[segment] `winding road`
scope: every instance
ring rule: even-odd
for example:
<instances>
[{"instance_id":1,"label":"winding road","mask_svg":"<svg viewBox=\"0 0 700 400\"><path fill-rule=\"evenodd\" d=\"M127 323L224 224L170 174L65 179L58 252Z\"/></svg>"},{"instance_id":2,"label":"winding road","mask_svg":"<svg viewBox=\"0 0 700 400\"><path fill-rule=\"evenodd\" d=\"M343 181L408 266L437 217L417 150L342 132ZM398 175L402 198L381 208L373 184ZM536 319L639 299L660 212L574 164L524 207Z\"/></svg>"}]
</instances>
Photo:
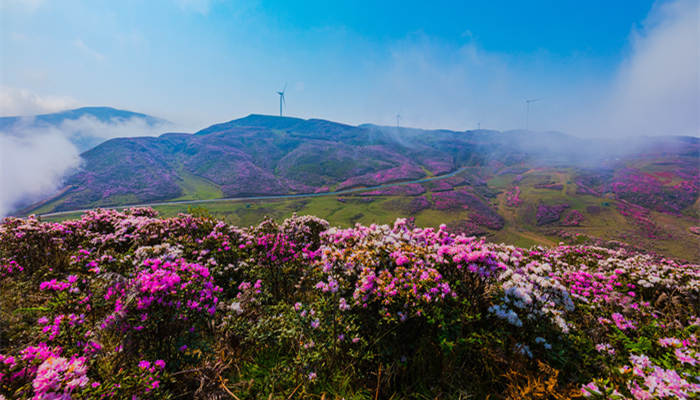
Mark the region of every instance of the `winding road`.
<instances>
[{"instance_id":1,"label":"winding road","mask_svg":"<svg viewBox=\"0 0 700 400\"><path fill-rule=\"evenodd\" d=\"M329 192L277 195L252 196L248 197L235 197L195 200L184 200L134 204L115 206L110 206L81 209L69 210L40 214L37 216L44 217L51 217L77 213L83 213L91 210L100 209L120 209L134 207L147 207L182 204L202 204L219 202L234 201L267 200L289 199L311 197L331 196L368 191L417 183L421 183L444 179L452 177L466 170L469 167L463 167L447 174L413 180L390 183L373 186L353 188Z\"/></svg>"}]
</instances>

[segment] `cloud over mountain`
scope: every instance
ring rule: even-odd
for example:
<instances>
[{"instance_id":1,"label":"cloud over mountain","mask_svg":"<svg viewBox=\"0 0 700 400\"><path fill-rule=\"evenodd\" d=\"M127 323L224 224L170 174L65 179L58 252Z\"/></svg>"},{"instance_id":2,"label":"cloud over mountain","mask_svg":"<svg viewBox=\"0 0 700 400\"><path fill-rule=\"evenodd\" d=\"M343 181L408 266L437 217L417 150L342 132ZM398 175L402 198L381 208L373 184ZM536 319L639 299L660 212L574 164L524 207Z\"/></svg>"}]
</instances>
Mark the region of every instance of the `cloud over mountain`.
<instances>
[{"instance_id":1,"label":"cloud over mountain","mask_svg":"<svg viewBox=\"0 0 700 400\"><path fill-rule=\"evenodd\" d=\"M5 215L16 207L29 203L55 191L63 184L63 178L81 165L80 153L110 138L121 137L156 136L172 125L165 121L146 115L103 107L93 107L28 117L0 117L0 162L2 169L0 176L0 216Z\"/></svg>"}]
</instances>

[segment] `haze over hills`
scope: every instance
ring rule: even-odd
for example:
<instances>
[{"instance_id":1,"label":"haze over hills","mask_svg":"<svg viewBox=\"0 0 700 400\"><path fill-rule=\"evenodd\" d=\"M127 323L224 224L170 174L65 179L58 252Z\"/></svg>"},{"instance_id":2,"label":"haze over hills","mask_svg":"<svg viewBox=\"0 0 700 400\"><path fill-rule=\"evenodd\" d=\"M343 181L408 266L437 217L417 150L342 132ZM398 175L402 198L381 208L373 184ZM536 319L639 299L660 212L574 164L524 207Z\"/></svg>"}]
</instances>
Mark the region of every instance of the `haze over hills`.
<instances>
[{"instance_id":1,"label":"haze over hills","mask_svg":"<svg viewBox=\"0 0 700 400\"><path fill-rule=\"evenodd\" d=\"M35 126L48 125L55 125L68 120L78 119L85 116L91 116L103 122L107 122L114 119L120 119L141 118L151 125L168 122L162 119L141 113L102 106L103 107L84 107L53 113L30 116L12 116L0 117L0 129L8 129L18 124L23 121L32 122Z\"/></svg>"},{"instance_id":2,"label":"haze over hills","mask_svg":"<svg viewBox=\"0 0 700 400\"><path fill-rule=\"evenodd\" d=\"M44 213L87 208L169 201L195 201L204 199L332 192L351 188L376 187L361 195L329 197L345 209L357 211L340 223L363 222L385 212L392 217L413 216L429 224L450 223L453 229L474 234L527 236L526 232L538 232L529 243L545 242L555 228L588 227L588 233L598 237L639 242L645 238L659 250L675 240L698 241L691 228L698 225L700 139L691 137L663 137L616 141L582 139L558 132L429 130L371 125L352 126L324 120L254 115L211 126L194 133L166 133L156 137L113 138L81 154L83 166L68 178L57 195L22 211ZM456 175L445 179L388 187L382 185L440 176L457 171ZM266 215L282 212L266 207ZM683 257L693 258L686 248ZM229 204L229 213L239 207ZM323 200L309 200L312 205ZM303 207L293 211L305 212Z\"/></svg>"},{"instance_id":3,"label":"haze over hills","mask_svg":"<svg viewBox=\"0 0 700 400\"><path fill-rule=\"evenodd\" d=\"M82 161L79 154L109 139L117 137L152 136L173 128L173 124L165 120L145 114L108 107L85 107L53 113L29 116L18 116L0 117L0 189L0 217L17 208L24 207L58 190L64 177L80 167Z\"/></svg>"},{"instance_id":4,"label":"haze over hills","mask_svg":"<svg viewBox=\"0 0 700 400\"><path fill-rule=\"evenodd\" d=\"M120 133L124 135L136 135L134 131L139 127L161 129L171 124L169 121L141 113L108 107L82 107L59 112L29 116L10 116L0 117L0 135L8 135L17 136L30 135L49 130L57 130L64 134L81 152L89 149L103 142L107 139L115 136L114 133L107 131L127 125L130 131L125 130Z\"/></svg>"}]
</instances>

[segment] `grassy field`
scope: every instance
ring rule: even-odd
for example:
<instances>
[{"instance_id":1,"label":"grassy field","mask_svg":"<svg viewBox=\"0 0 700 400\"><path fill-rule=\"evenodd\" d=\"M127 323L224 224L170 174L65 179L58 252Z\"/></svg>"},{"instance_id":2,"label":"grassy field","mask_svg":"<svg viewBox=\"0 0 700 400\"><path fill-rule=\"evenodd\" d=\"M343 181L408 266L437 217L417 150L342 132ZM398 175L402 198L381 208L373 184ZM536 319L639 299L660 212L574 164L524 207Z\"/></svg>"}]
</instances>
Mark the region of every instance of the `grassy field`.
<instances>
[{"instance_id":1,"label":"grassy field","mask_svg":"<svg viewBox=\"0 0 700 400\"><path fill-rule=\"evenodd\" d=\"M505 194L513 185L514 174L506 174L493 177L487 181L488 187L480 190L499 194L487 200L505 220L505 226L500 231L486 230L486 240L511 244L522 247L530 247L534 245L556 245L562 241L561 232L580 233L592 238L623 241L642 248L678 258L696 261L700 260L700 237L690 232L689 228L698 224L694 218L686 216L676 216L655 212L651 214L654 221L670 238L648 239L640 228L618 212L614 199L577 194L575 184L571 182L572 171L567 169L533 169L522 174L522 179L518 184L521 190L522 205L515 207L506 206ZM413 197L387 196L327 196L278 200L224 201L201 204L175 204L153 206L162 216L167 217L195 210L204 211L238 226L248 226L257 224L267 217L277 220L285 219L295 213L299 215L314 215L327 219L333 226L350 227L357 223L368 224L390 224L400 217L415 217L416 226L432 227L468 219L470 210L460 209L450 210L426 209L412 214L403 207ZM569 210L576 210L585 216L580 226L564 227L557 222L537 227L535 215L539 203L549 204L569 204ZM222 196L212 185L200 179L191 178L182 183L186 194L178 200L194 200ZM561 190L535 188L537 183L554 183L564 185ZM77 218L80 212L45 218L54 221ZM428 202L432 200L432 192L422 194Z\"/></svg>"}]
</instances>

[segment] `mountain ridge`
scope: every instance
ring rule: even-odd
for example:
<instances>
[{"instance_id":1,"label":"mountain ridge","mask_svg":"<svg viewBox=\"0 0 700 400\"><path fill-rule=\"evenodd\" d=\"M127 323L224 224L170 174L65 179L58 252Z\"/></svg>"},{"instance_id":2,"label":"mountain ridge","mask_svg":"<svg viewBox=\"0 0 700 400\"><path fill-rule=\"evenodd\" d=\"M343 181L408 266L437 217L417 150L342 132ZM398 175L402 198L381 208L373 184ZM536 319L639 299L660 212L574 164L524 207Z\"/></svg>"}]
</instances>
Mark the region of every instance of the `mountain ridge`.
<instances>
[{"instance_id":1,"label":"mountain ridge","mask_svg":"<svg viewBox=\"0 0 700 400\"><path fill-rule=\"evenodd\" d=\"M54 134L58 133L66 138L80 152L86 151L117 135L128 134L137 130L141 134L174 126L171 122L164 119L141 113L104 106L91 106L32 116L10 116L0 117L0 135L21 138L26 138L39 134Z\"/></svg>"},{"instance_id":2,"label":"mountain ridge","mask_svg":"<svg viewBox=\"0 0 700 400\"><path fill-rule=\"evenodd\" d=\"M26 214L126 205L176 202L182 210L186 201L335 192L353 188L369 188L363 193L355 192L304 200L256 201L259 206L226 202L206 203L228 215L252 215L239 221L256 224L265 215L288 216L288 210L311 212L331 219L337 213L339 223L369 222L373 218L415 217L423 224L445 223L458 232L492 236L502 241L515 240L525 246L532 237L540 243L556 243L560 234L588 233L614 240L632 240L654 250L675 249L677 240L698 240L691 228L699 225L700 140L689 137L642 138L619 143L578 138L560 132L431 130L371 125L352 126L331 121L251 114L188 133L167 132L156 136L111 139L83 153L84 168L68 177L55 197L21 211ZM434 182L410 183L418 179L446 174L460 169L460 174ZM692 259L686 249L668 250ZM385 184L405 182L397 187Z\"/></svg>"},{"instance_id":3,"label":"mountain ridge","mask_svg":"<svg viewBox=\"0 0 700 400\"><path fill-rule=\"evenodd\" d=\"M78 119L85 116L92 116L103 122L109 121L110 119L117 118L127 119L136 117L144 119L146 122L152 125L163 123L169 123L169 121L156 117L142 113L105 106L86 106L57 112L33 115L11 116L0 116L0 129L6 129L19 122L26 121L37 121L41 124L54 124L62 122L68 119Z\"/></svg>"},{"instance_id":4,"label":"mountain ridge","mask_svg":"<svg viewBox=\"0 0 700 400\"><path fill-rule=\"evenodd\" d=\"M108 190L98 195L94 193L87 198L70 202L72 206L85 207L98 200L103 205L118 205L119 198L110 203L109 197L118 192L141 202L179 197L183 194L176 181L185 179L176 171L183 171L208 180L219 186L226 197L245 195L281 194L319 189L327 185L343 188L389 182L449 172L466 165L483 166L496 160L508 166L529 160L535 164L558 163L568 160L573 166L576 158L595 160L592 142L559 132L504 131L458 131L387 127L368 124L354 126L321 119L307 119L251 114L244 117L209 126L193 133L166 132L156 137L117 138L109 140L83 153L85 169L67 178L66 185L75 187L68 192L94 191L91 185L105 186L126 182L127 175L133 184L125 188ZM575 157L563 150L574 146L581 155ZM684 140L696 147L700 142L689 137ZM672 139L653 139L664 142ZM381 173L388 176L372 176Z\"/></svg>"}]
</instances>

